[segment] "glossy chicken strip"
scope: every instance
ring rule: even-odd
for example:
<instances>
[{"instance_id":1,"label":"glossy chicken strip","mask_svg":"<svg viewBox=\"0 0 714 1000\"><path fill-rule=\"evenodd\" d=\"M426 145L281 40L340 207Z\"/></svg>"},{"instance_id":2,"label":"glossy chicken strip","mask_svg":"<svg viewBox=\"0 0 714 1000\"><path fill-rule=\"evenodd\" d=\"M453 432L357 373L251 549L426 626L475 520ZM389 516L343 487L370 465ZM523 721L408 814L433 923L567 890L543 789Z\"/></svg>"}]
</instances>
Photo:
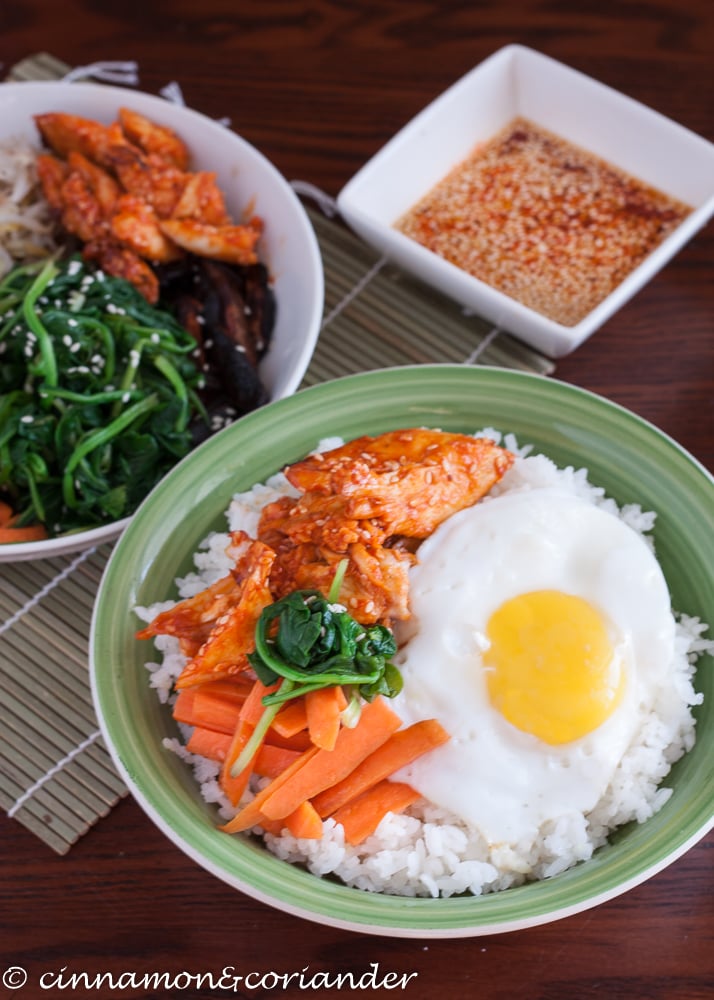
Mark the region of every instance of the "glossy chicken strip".
<instances>
[{"instance_id":1,"label":"glossy chicken strip","mask_svg":"<svg viewBox=\"0 0 714 1000\"><path fill-rule=\"evenodd\" d=\"M106 152L106 162L116 175L125 192L145 200L154 210L160 218L167 218L171 216L180 199L187 181L187 174L154 153L145 153L137 147L126 143L110 145Z\"/></svg>"},{"instance_id":2,"label":"glossy chicken strip","mask_svg":"<svg viewBox=\"0 0 714 1000\"><path fill-rule=\"evenodd\" d=\"M192 638L199 634L206 638L215 622L239 599L241 586L230 573L192 597L179 602L167 611L161 612L148 624L135 634L138 639L146 639L163 634L171 635L181 638Z\"/></svg>"},{"instance_id":3,"label":"glossy chicken strip","mask_svg":"<svg viewBox=\"0 0 714 1000\"><path fill-rule=\"evenodd\" d=\"M73 150L67 157L67 163L70 173L77 173L82 177L96 199L102 213L108 219L114 211L122 190L115 179L104 169L94 163L82 154ZM65 193L65 202L68 197Z\"/></svg>"},{"instance_id":4,"label":"glossy chicken strip","mask_svg":"<svg viewBox=\"0 0 714 1000\"><path fill-rule=\"evenodd\" d=\"M186 665L176 682L176 688L180 689L210 680L230 678L250 668L247 654L255 649L255 627L263 609L272 603L273 599L268 583L275 554L269 547L258 541L249 540L239 531L235 536L243 536L248 544L233 573L234 577L240 580L240 595L237 601L217 619L207 639Z\"/></svg>"},{"instance_id":5,"label":"glossy chicken strip","mask_svg":"<svg viewBox=\"0 0 714 1000\"><path fill-rule=\"evenodd\" d=\"M212 226L194 219L165 218L161 223L163 233L187 251L201 256L228 263L243 265L257 264L258 258L256 247L261 234L260 228L256 225L238 225Z\"/></svg>"},{"instance_id":6,"label":"glossy chicken strip","mask_svg":"<svg viewBox=\"0 0 714 1000\"><path fill-rule=\"evenodd\" d=\"M167 263L178 259L184 255L183 251L164 235L160 227L158 218L149 204L133 195L122 195L117 202L110 223L112 233L119 242L131 249L141 257L156 263Z\"/></svg>"},{"instance_id":7,"label":"glossy chicken strip","mask_svg":"<svg viewBox=\"0 0 714 1000\"><path fill-rule=\"evenodd\" d=\"M371 544L382 544L388 535L384 527L369 519L357 519L348 515L346 502L340 497L308 494L300 498L283 497L263 509L259 522L259 537L279 548L283 537L289 539L291 544L311 543L317 546L324 546L336 553L345 553L351 545L356 543Z\"/></svg>"},{"instance_id":8,"label":"glossy chicken strip","mask_svg":"<svg viewBox=\"0 0 714 1000\"><path fill-rule=\"evenodd\" d=\"M62 185L62 201L61 220L66 229L85 243L94 240L104 238L108 235L108 219L90 186L84 177L76 171L71 171Z\"/></svg>"},{"instance_id":9,"label":"glossy chicken strip","mask_svg":"<svg viewBox=\"0 0 714 1000\"><path fill-rule=\"evenodd\" d=\"M189 218L201 221L207 224L220 227L230 225L232 221L227 211L223 194L216 182L216 173L204 171L198 171L188 175L180 197L172 212L172 218L181 219Z\"/></svg>"},{"instance_id":10,"label":"glossy chicken strip","mask_svg":"<svg viewBox=\"0 0 714 1000\"><path fill-rule=\"evenodd\" d=\"M36 159L36 167L39 180L48 203L55 212L61 212L64 205L62 190L63 185L67 178L69 171L67 163L50 154L39 154Z\"/></svg>"},{"instance_id":11,"label":"glossy chicken strip","mask_svg":"<svg viewBox=\"0 0 714 1000\"><path fill-rule=\"evenodd\" d=\"M287 468L284 473L292 484L305 493L340 497L345 501L344 516L354 519L375 519L387 534L424 538L444 519L459 510L478 502L513 464L514 455L490 441L467 435L423 429L407 429L387 432L377 437L361 437L329 452L313 455Z\"/></svg>"},{"instance_id":12,"label":"glossy chicken strip","mask_svg":"<svg viewBox=\"0 0 714 1000\"><path fill-rule=\"evenodd\" d=\"M122 130L129 140L146 152L155 154L184 172L189 166L189 153L185 144L174 131L167 126L157 124L134 110L122 106L119 110L119 120Z\"/></svg>"},{"instance_id":13,"label":"glossy chicken strip","mask_svg":"<svg viewBox=\"0 0 714 1000\"><path fill-rule=\"evenodd\" d=\"M340 561L347 555L348 567L341 587L339 599L348 609L354 618L363 624L386 623L396 619L405 619L409 616L408 601L408 571L413 562L413 555L399 548L357 543L348 547L347 552L337 553L326 548L307 543L289 546L278 552L270 577L271 590L277 599L295 590L312 589L328 593Z\"/></svg>"},{"instance_id":14,"label":"glossy chicken strip","mask_svg":"<svg viewBox=\"0 0 714 1000\"><path fill-rule=\"evenodd\" d=\"M107 151L109 147L125 140L117 123L107 126L93 120L65 113L47 113L34 116L35 123L45 143L56 153L66 159L71 152L79 152L88 159L104 165Z\"/></svg>"},{"instance_id":15,"label":"glossy chicken strip","mask_svg":"<svg viewBox=\"0 0 714 1000\"><path fill-rule=\"evenodd\" d=\"M107 274L127 280L139 291L150 304L157 304L159 297L159 282L155 273L148 264L132 250L113 241L110 236L93 239L86 243L82 252L85 259L96 262Z\"/></svg>"}]
</instances>

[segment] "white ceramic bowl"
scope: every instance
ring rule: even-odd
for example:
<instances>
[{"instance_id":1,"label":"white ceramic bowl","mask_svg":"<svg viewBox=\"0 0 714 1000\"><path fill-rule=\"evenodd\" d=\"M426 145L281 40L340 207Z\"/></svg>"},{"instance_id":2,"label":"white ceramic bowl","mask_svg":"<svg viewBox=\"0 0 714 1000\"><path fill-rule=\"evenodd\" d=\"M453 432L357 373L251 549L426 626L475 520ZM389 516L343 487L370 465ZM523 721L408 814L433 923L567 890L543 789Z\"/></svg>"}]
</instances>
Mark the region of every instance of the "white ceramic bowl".
<instances>
[{"instance_id":1,"label":"white ceramic bowl","mask_svg":"<svg viewBox=\"0 0 714 1000\"><path fill-rule=\"evenodd\" d=\"M338 196L339 211L354 230L393 261L505 330L514 334L552 358L571 353L634 294L708 221L714 211L714 145L643 105L543 55L519 45L510 45L496 52L437 98L390 140L345 186ZM575 326L562 326L483 283L396 230L393 223L425 195L480 143L490 139L517 117L526 118L693 208L684 221L606 298Z\"/></svg>"},{"instance_id":2,"label":"white ceramic bowl","mask_svg":"<svg viewBox=\"0 0 714 1000\"><path fill-rule=\"evenodd\" d=\"M32 115L59 110L108 123L116 118L118 108L124 105L174 129L190 148L192 169L215 171L229 210L238 219L249 205L265 222L265 232L261 244L261 256L271 272L278 310L271 346L259 369L271 401L290 395L298 388L314 351L323 311L324 280L319 246L307 214L287 181L260 152L231 130L201 114L158 97L123 88L85 83L49 82L28 82L0 84L0 142L20 135L40 144ZM0 546L0 562L50 557L100 544L120 535L128 519L107 526L45 541Z\"/></svg>"}]
</instances>

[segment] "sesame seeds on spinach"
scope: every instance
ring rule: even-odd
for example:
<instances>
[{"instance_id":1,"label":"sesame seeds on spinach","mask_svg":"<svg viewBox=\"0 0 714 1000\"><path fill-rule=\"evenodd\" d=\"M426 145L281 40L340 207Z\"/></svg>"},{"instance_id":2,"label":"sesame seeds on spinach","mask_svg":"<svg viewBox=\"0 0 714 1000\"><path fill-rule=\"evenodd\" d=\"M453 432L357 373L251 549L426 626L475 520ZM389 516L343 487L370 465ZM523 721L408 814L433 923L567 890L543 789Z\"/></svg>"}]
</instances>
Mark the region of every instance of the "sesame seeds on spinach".
<instances>
[{"instance_id":1,"label":"sesame seeds on spinach","mask_svg":"<svg viewBox=\"0 0 714 1000\"><path fill-rule=\"evenodd\" d=\"M128 282L102 273L75 255L63 260L52 259L15 268L0 283L0 495L10 502L21 524L43 523L50 537L103 525L130 515L161 477L194 447L194 423L206 424L206 412L199 396L203 378L195 359L196 341L169 312L150 305Z\"/></svg>"}]
</instances>

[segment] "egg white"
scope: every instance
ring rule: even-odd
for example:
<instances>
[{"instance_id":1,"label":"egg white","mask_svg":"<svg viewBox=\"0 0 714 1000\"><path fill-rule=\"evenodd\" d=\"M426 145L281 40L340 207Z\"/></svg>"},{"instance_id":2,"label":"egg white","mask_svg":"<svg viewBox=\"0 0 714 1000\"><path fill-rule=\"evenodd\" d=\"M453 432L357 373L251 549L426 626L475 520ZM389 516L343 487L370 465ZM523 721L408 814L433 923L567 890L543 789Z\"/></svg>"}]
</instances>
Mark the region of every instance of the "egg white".
<instances>
[{"instance_id":1,"label":"egg white","mask_svg":"<svg viewBox=\"0 0 714 1000\"><path fill-rule=\"evenodd\" d=\"M615 514L571 492L549 487L502 493L448 518L420 548L410 582L412 616L397 660L405 683L393 706L406 724L435 716L452 736L448 743L401 770L394 778L410 782L428 799L476 827L492 848L533 839L548 821L592 810L603 796L622 757L646 719L665 683L674 652L675 628L667 585L657 560L645 539ZM611 626L615 655L620 657L626 680L622 699L606 721L580 739L553 746L511 725L489 702L482 661L488 617L506 601L522 593L545 589L555 590L585 598Z\"/></svg>"}]
</instances>

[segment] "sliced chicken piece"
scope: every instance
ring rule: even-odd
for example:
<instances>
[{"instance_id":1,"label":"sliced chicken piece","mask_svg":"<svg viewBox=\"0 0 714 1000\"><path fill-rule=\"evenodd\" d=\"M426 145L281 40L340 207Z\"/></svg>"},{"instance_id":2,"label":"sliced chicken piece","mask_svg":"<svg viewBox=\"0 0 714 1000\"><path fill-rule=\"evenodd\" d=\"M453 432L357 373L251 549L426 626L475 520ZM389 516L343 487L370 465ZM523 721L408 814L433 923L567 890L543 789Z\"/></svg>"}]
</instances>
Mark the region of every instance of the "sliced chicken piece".
<instances>
[{"instance_id":1,"label":"sliced chicken piece","mask_svg":"<svg viewBox=\"0 0 714 1000\"><path fill-rule=\"evenodd\" d=\"M147 201L160 218L170 218L180 198L188 178L187 174L156 154L147 153L129 143L113 144L106 150L106 161L115 173L125 192Z\"/></svg>"},{"instance_id":2,"label":"sliced chicken piece","mask_svg":"<svg viewBox=\"0 0 714 1000\"><path fill-rule=\"evenodd\" d=\"M273 600L268 584L275 553L267 546L258 541L248 540L248 544L233 573L234 577L240 581L240 597L224 614L218 618L206 640L192 659L186 665L176 681L176 688L181 689L209 680L226 679L241 673L250 668L248 654L255 649L255 628L261 613Z\"/></svg>"},{"instance_id":3,"label":"sliced chicken piece","mask_svg":"<svg viewBox=\"0 0 714 1000\"><path fill-rule=\"evenodd\" d=\"M46 200L55 212L61 212L63 206L62 187L68 175L69 169L65 162L50 154L40 154L36 159L36 167L39 180Z\"/></svg>"},{"instance_id":4,"label":"sliced chicken piece","mask_svg":"<svg viewBox=\"0 0 714 1000\"><path fill-rule=\"evenodd\" d=\"M119 110L119 122L124 133L131 142L140 147L145 153L152 153L183 171L187 170L189 163L189 153L185 144L173 130L167 126L155 123L136 111L122 106Z\"/></svg>"},{"instance_id":5,"label":"sliced chicken piece","mask_svg":"<svg viewBox=\"0 0 714 1000\"><path fill-rule=\"evenodd\" d=\"M240 596L241 584L229 573L197 594L178 603L168 610L161 612L148 624L136 633L137 639L147 639L160 635L171 635L181 638L195 639L200 636L201 642L205 640L216 621L225 614Z\"/></svg>"},{"instance_id":6,"label":"sliced chicken piece","mask_svg":"<svg viewBox=\"0 0 714 1000\"><path fill-rule=\"evenodd\" d=\"M408 429L387 432L377 437L361 437L329 452L313 455L285 469L288 480L301 491L344 498L346 516L357 519L375 518L386 533L418 538L427 537L444 518L478 501L508 471L515 457L489 440L466 435L423 429Z\"/></svg>"},{"instance_id":7,"label":"sliced chicken piece","mask_svg":"<svg viewBox=\"0 0 714 1000\"><path fill-rule=\"evenodd\" d=\"M35 123L45 143L62 158L67 158L71 152L78 152L92 161L105 165L105 157L109 147L125 140L117 123L107 126L96 121L65 113L47 113L34 116Z\"/></svg>"},{"instance_id":8,"label":"sliced chicken piece","mask_svg":"<svg viewBox=\"0 0 714 1000\"><path fill-rule=\"evenodd\" d=\"M227 211L223 194L216 182L216 174L212 172L199 171L189 174L180 197L172 212L172 217L178 219L191 218L218 227L232 224L231 218Z\"/></svg>"},{"instance_id":9,"label":"sliced chicken piece","mask_svg":"<svg viewBox=\"0 0 714 1000\"><path fill-rule=\"evenodd\" d=\"M70 172L76 172L83 178L95 197L105 218L109 218L114 211L121 193L121 189L115 179L104 169L94 163L81 153L76 151L71 151L67 158L67 164Z\"/></svg>"},{"instance_id":10,"label":"sliced chicken piece","mask_svg":"<svg viewBox=\"0 0 714 1000\"><path fill-rule=\"evenodd\" d=\"M285 497L264 508L259 523L258 536L265 541L269 539L276 543L282 535L295 545L306 543L325 547L336 553L345 553L350 546L358 542L375 545L383 544L387 535L380 525L368 519L357 519L348 515L346 502L340 497L327 497L316 494L308 494L298 499Z\"/></svg>"},{"instance_id":11,"label":"sliced chicken piece","mask_svg":"<svg viewBox=\"0 0 714 1000\"><path fill-rule=\"evenodd\" d=\"M86 242L82 252L83 257L87 260L96 262L107 274L127 280L139 291L150 304L155 305L159 299L159 282L155 273L149 265L132 250L116 243L113 238L99 238Z\"/></svg>"},{"instance_id":12,"label":"sliced chicken piece","mask_svg":"<svg viewBox=\"0 0 714 1000\"><path fill-rule=\"evenodd\" d=\"M108 219L95 193L86 179L80 172L70 170L62 186L61 193L62 204L61 213L62 224L68 231L85 243L106 238L109 231Z\"/></svg>"},{"instance_id":13,"label":"sliced chicken piece","mask_svg":"<svg viewBox=\"0 0 714 1000\"><path fill-rule=\"evenodd\" d=\"M248 265L256 263L258 259L256 247L262 231L254 224L240 225L212 226L193 219L163 218L161 223L162 231L172 240L187 251L202 256L229 263Z\"/></svg>"},{"instance_id":14,"label":"sliced chicken piece","mask_svg":"<svg viewBox=\"0 0 714 1000\"><path fill-rule=\"evenodd\" d=\"M112 233L118 241L146 260L156 263L168 263L184 256L184 252L165 236L160 227L158 218L149 204L133 195L122 195L117 202L110 223Z\"/></svg>"}]
</instances>

